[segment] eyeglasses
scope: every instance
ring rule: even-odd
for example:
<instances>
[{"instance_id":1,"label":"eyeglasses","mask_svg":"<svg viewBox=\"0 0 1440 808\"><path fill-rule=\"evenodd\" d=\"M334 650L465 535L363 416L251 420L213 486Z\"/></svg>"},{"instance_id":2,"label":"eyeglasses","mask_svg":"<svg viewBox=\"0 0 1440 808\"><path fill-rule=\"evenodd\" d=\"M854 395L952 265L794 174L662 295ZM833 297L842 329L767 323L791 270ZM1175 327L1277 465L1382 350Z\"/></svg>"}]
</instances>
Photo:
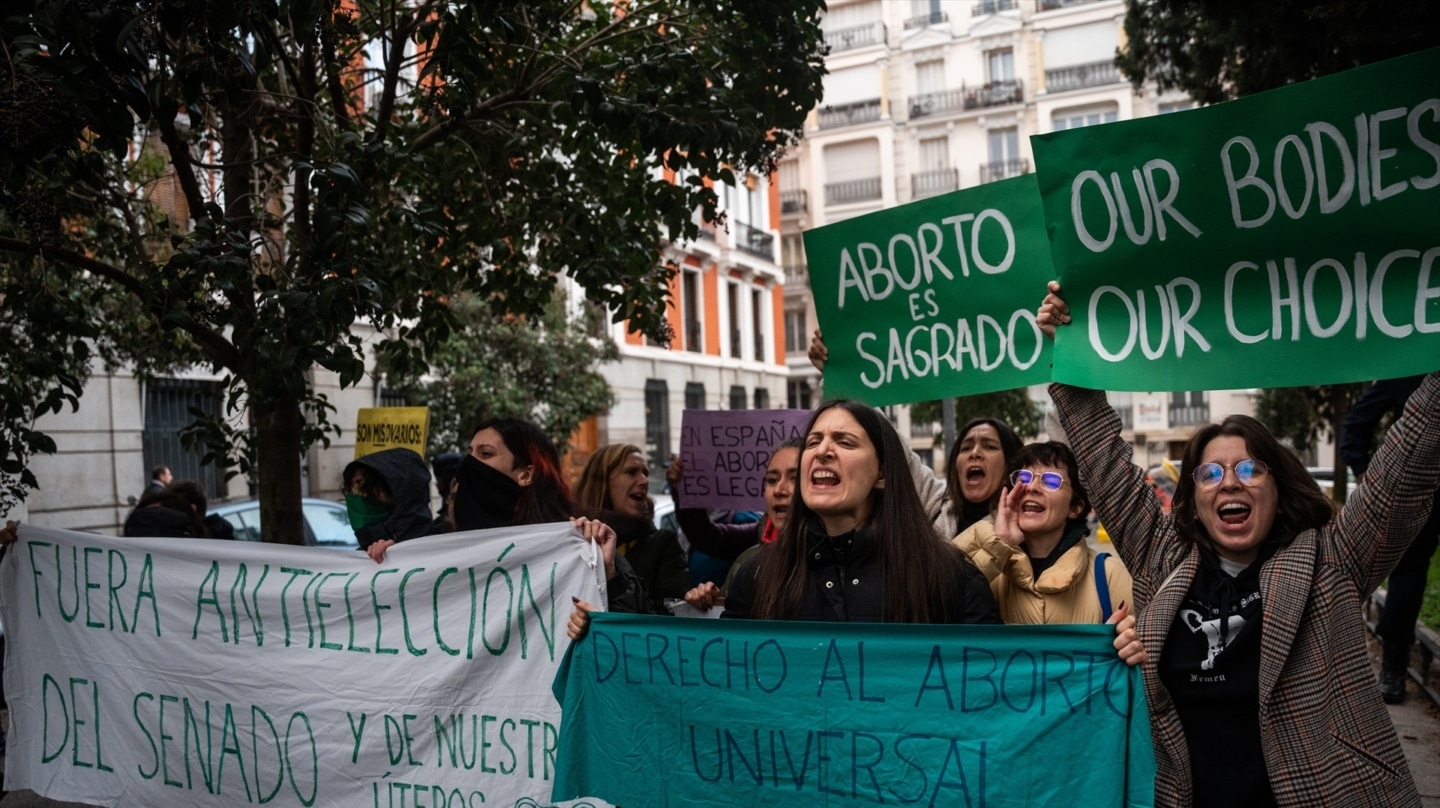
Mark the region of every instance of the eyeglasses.
<instances>
[{"instance_id":1,"label":"eyeglasses","mask_svg":"<svg viewBox=\"0 0 1440 808\"><path fill-rule=\"evenodd\" d=\"M1261 485L1269 472L1268 466L1262 461L1248 458L1242 460L1231 466L1211 462L1201 464L1194 469L1192 476L1197 486L1202 489L1211 489L1220 485L1227 470L1233 470L1237 481L1246 486L1252 487Z\"/></svg>"},{"instance_id":2,"label":"eyeglasses","mask_svg":"<svg viewBox=\"0 0 1440 808\"><path fill-rule=\"evenodd\" d=\"M1037 483L1050 491L1058 491L1064 484L1064 478L1057 472L1037 472L1027 469L1020 469L1010 474L1010 481L1013 488L1023 484L1027 486Z\"/></svg>"}]
</instances>

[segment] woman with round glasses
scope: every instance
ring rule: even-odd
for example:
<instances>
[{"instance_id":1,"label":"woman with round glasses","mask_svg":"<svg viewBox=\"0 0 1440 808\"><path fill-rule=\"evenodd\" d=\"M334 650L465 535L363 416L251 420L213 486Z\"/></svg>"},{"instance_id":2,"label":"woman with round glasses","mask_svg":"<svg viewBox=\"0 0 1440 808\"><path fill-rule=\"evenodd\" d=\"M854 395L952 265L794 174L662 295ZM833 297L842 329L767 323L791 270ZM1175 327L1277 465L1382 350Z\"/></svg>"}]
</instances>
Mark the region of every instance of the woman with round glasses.
<instances>
[{"instance_id":1,"label":"woman with round glasses","mask_svg":"<svg viewBox=\"0 0 1440 808\"><path fill-rule=\"evenodd\" d=\"M1121 422L1101 392L1054 384L1050 391L1098 510L1134 579L1139 638L1148 652L1145 680L1157 761L1156 804L1208 806L1420 805L1419 797L1367 657L1360 602L1387 576L1424 522L1440 475L1440 374L1431 373L1407 404L1405 414L1392 426L1365 479L1338 514L1297 459L1257 420L1237 415L1200 429L1189 442L1170 515L1163 514L1121 436ZM1036 318L1046 334L1071 320L1058 285L1053 282Z\"/></svg>"},{"instance_id":2,"label":"woman with round glasses","mask_svg":"<svg viewBox=\"0 0 1440 808\"><path fill-rule=\"evenodd\" d=\"M1058 441L1026 444L1014 457L1009 487L1001 491L994 523L982 519L968 528L953 541L988 578L1005 624L1102 623L1131 600L1131 578L1121 562L1110 555L1099 561L1086 541L1089 498L1079 478L1075 457L1068 447Z\"/></svg>"}]
</instances>

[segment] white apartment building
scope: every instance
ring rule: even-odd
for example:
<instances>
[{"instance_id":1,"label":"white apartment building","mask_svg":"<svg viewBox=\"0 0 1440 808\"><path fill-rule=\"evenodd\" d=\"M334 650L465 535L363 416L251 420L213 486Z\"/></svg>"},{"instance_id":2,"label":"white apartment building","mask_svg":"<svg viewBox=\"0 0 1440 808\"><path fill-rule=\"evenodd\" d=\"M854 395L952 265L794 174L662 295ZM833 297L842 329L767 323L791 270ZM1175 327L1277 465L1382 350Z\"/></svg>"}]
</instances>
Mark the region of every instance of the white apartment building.
<instances>
[{"instance_id":1,"label":"white apartment building","mask_svg":"<svg viewBox=\"0 0 1440 808\"><path fill-rule=\"evenodd\" d=\"M781 259L786 279L784 311L789 406L809 407L821 400L820 378L805 354L817 318L810 298L802 232L919 199L1033 171L1029 136L1191 108L1193 102L1181 92L1159 93L1153 85L1135 90L1114 65L1115 50L1124 46L1124 0L831 0L823 25L829 50L823 103L810 115L802 144L780 164ZM1254 391L1110 394L1135 445L1137 463L1175 455L1196 426L1235 412L1254 413ZM929 457L937 425L913 424L901 407L897 422L922 457ZM1048 408L1045 387L1034 387L1030 395Z\"/></svg>"}]
</instances>

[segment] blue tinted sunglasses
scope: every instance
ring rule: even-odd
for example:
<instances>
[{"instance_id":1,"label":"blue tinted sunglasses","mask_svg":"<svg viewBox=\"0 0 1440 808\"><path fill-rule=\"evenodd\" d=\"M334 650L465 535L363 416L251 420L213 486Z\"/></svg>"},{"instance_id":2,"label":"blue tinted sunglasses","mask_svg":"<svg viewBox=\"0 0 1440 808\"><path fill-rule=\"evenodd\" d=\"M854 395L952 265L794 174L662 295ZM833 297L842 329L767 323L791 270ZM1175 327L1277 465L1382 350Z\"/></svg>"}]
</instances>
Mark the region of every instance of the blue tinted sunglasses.
<instances>
[{"instance_id":1,"label":"blue tinted sunglasses","mask_svg":"<svg viewBox=\"0 0 1440 808\"><path fill-rule=\"evenodd\" d=\"M1028 469L1021 469L1013 472L1009 477L1013 488L1023 484L1029 486L1036 483L1051 491L1058 491L1064 484L1064 479L1059 473L1053 472L1038 473Z\"/></svg>"},{"instance_id":2,"label":"blue tinted sunglasses","mask_svg":"<svg viewBox=\"0 0 1440 808\"><path fill-rule=\"evenodd\" d=\"M1241 484L1251 487L1261 485L1268 474L1268 466L1262 461L1247 458L1238 462L1231 467L1212 462L1200 464L1191 474L1197 486L1202 489L1211 489L1220 485L1227 470L1233 470L1236 478Z\"/></svg>"}]
</instances>

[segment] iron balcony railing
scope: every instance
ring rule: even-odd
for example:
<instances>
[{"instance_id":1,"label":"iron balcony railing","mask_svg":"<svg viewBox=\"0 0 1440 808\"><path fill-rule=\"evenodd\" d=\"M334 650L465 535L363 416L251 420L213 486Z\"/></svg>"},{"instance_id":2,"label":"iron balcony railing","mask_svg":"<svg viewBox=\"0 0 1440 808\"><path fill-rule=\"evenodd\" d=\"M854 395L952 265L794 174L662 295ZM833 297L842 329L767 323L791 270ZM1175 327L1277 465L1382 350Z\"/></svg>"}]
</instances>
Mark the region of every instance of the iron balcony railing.
<instances>
[{"instance_id":1,"label":"iron balcony railing","mask_svg":"<svg viewBox=\"0 0 1440 808\"><path fill-rule=\"evenodd\" d=\"M826 129L876 121L881 118L881 100L878 98L844 105L823 107L818 114L818 120L819 128Z\"/></svg>"},{"instance_id":2,"label":"iron balcony railing","mask_svg":"<svg viewBox=\"0 0 1440 808\"><path fill-rule=\"evenodd\" d=\"M773 234L742 222L733 222L731 226L735 239L735 246L742 251L773 261L774 257L774 244L775 238Z\"/></svg>"},{"instance_id":3,"label":"iron balcony railing","mask_svg":"<svg viewBox=\"0 0 1440 808\"><path fill-rule=\"evenodd\" d=\"M965 109L999 106L1023 102L1023 83L1018 79L1008 79L990 82L976 89L967 91L965 102Z\"/></svg>"},{"instance_id":4,"label":"iron balcony railing","mask_svg":"<svg viewBox=\"0 0 1440 808\"><path fill-rule=\"evenodd\" d=\"M780 202L782 215L800 214L808 211L808 196L806 190L780 191Z\"/></svg>"},{"instance_id":5,"label":"iron balcony railing","mask_svg":"<svg viewBox=\"0 0 1440 808\"><path fill-rule=\"evenodd\" d=\"M1208 404L1197 406L1175 407L1169 407L1169 421L1171 426L1189 426L1210 423L1210 412Z\"/></svg>"},{"instance_id":6,"label":"iron balcony railing","mask_svg":"<svg viewBox=\"0 0 1440 808\"><path fill-rule=\"evenodd\" d=\"M1007 160L993 161L980 165L981 182L990 182L1022 175L1029 172L1028 160L1021 158Z\"/></svg>"},{"instance_id":7,"label":"iron balcony railing","mask_svg":"<svg viewBox=\"0 0 1440 808\"><path fill-rule=\"evenodd\" d=\"M753 335L754 359L760 361L765 361L764 337L762 333L756 331ZM757 408L760 408L759 404L757 402Z\"/></svg>"},{"instance_id":8,"label":"iron balcony railing","mask_svg":"<svg viewBox=\"0 0 1440 808\"><path fill-rule=\"evenodd\" d=\"M947 168L911 174L912 185L911 192L912 197L918 199L956 190L958 186L958 169L952 168Z\"/></svg>"},{"instance_id":9,"label":"iron balcony railing","mask_svg":"<svg viewBox=\"0 0 1440 808\"><path fill-rule=\"evenodd\" d=\"M962 89L933 92L912 96L909 102L909 114L911 118L916 118L956 110L966 109L965 102L966 90Z\"/></svg>"},{"instance_id":10,"label":"iron balcony railing","mask_svg":"<svg viewBox=\"0 0 1440 808\"><path fill-rule=\"evenodd\" d=\"M1012 10L1018 7L1016 0L982 0L972 9L972 16L978 16L992 14L1003 11Z\"/></svg>"},{"instance_id":11,"label":"iron balcony railing","mask_svg":"<svg viewBox=\"0 0 1440 808\"><path fill-rule=\"evenodd\" d=\"M875 45L883 44L886 39L886 27L881 21L825 32L824 39L831 53Z\"/></svg>"},{"instance_id":12,"label":"iron balcony railing","mask_svg":"<svg viewBox=\"0 0 1440 808\"><path fill-rule=\"evenodd\" d=\"M905 21L904 26L905 30L911 30L919 28L924 28L933 25L938 25L949 21L948 13L943 11L933 11L927 14L911 17Z\"/></svg>"},{"instance_id":13,"label":"iron balcony railing","mask_svg":"<svg viewBox=\"0 0 1440 808\"><path fill-rule=\"evenodd\" d=\"M910 429L910 438L926 438L933 437L936 432L936 424L928 422L919 422L911 420Z\"/></svg>"},{"instance_id":14,"label":"iron balcony railing","mask_svg":"<svg viewBox=\"0 0 1440 808\"><path fill-rule=\"evenodd\" d=\"M787 265L783 267L786 285L802 285L808 282L808 278L807 265L802 264L796 265Z\"/></svg>"},{"instance_id":15,"label":"iron balcony railing","mask_svg":"<svg viewBox=\"0 0 1440 808\"><path fill-rule=\"evenodd\" d=\"M1046 88L1048 92L1057 92L1120 83L1122 79L1119 69L1113 60L1046 70Z\"/></svg>"},{"instance_id":16,"label":"iron balcony railing","mask_svg":"<svg viewBox=\"0 0 1440 808\"><path fill-rule=\"evenodd\" d=\"M872 200L882 198L881 177L863 179L836 183L825 184L826 204L833 205Z\"/></svg>"}]
</instances>

